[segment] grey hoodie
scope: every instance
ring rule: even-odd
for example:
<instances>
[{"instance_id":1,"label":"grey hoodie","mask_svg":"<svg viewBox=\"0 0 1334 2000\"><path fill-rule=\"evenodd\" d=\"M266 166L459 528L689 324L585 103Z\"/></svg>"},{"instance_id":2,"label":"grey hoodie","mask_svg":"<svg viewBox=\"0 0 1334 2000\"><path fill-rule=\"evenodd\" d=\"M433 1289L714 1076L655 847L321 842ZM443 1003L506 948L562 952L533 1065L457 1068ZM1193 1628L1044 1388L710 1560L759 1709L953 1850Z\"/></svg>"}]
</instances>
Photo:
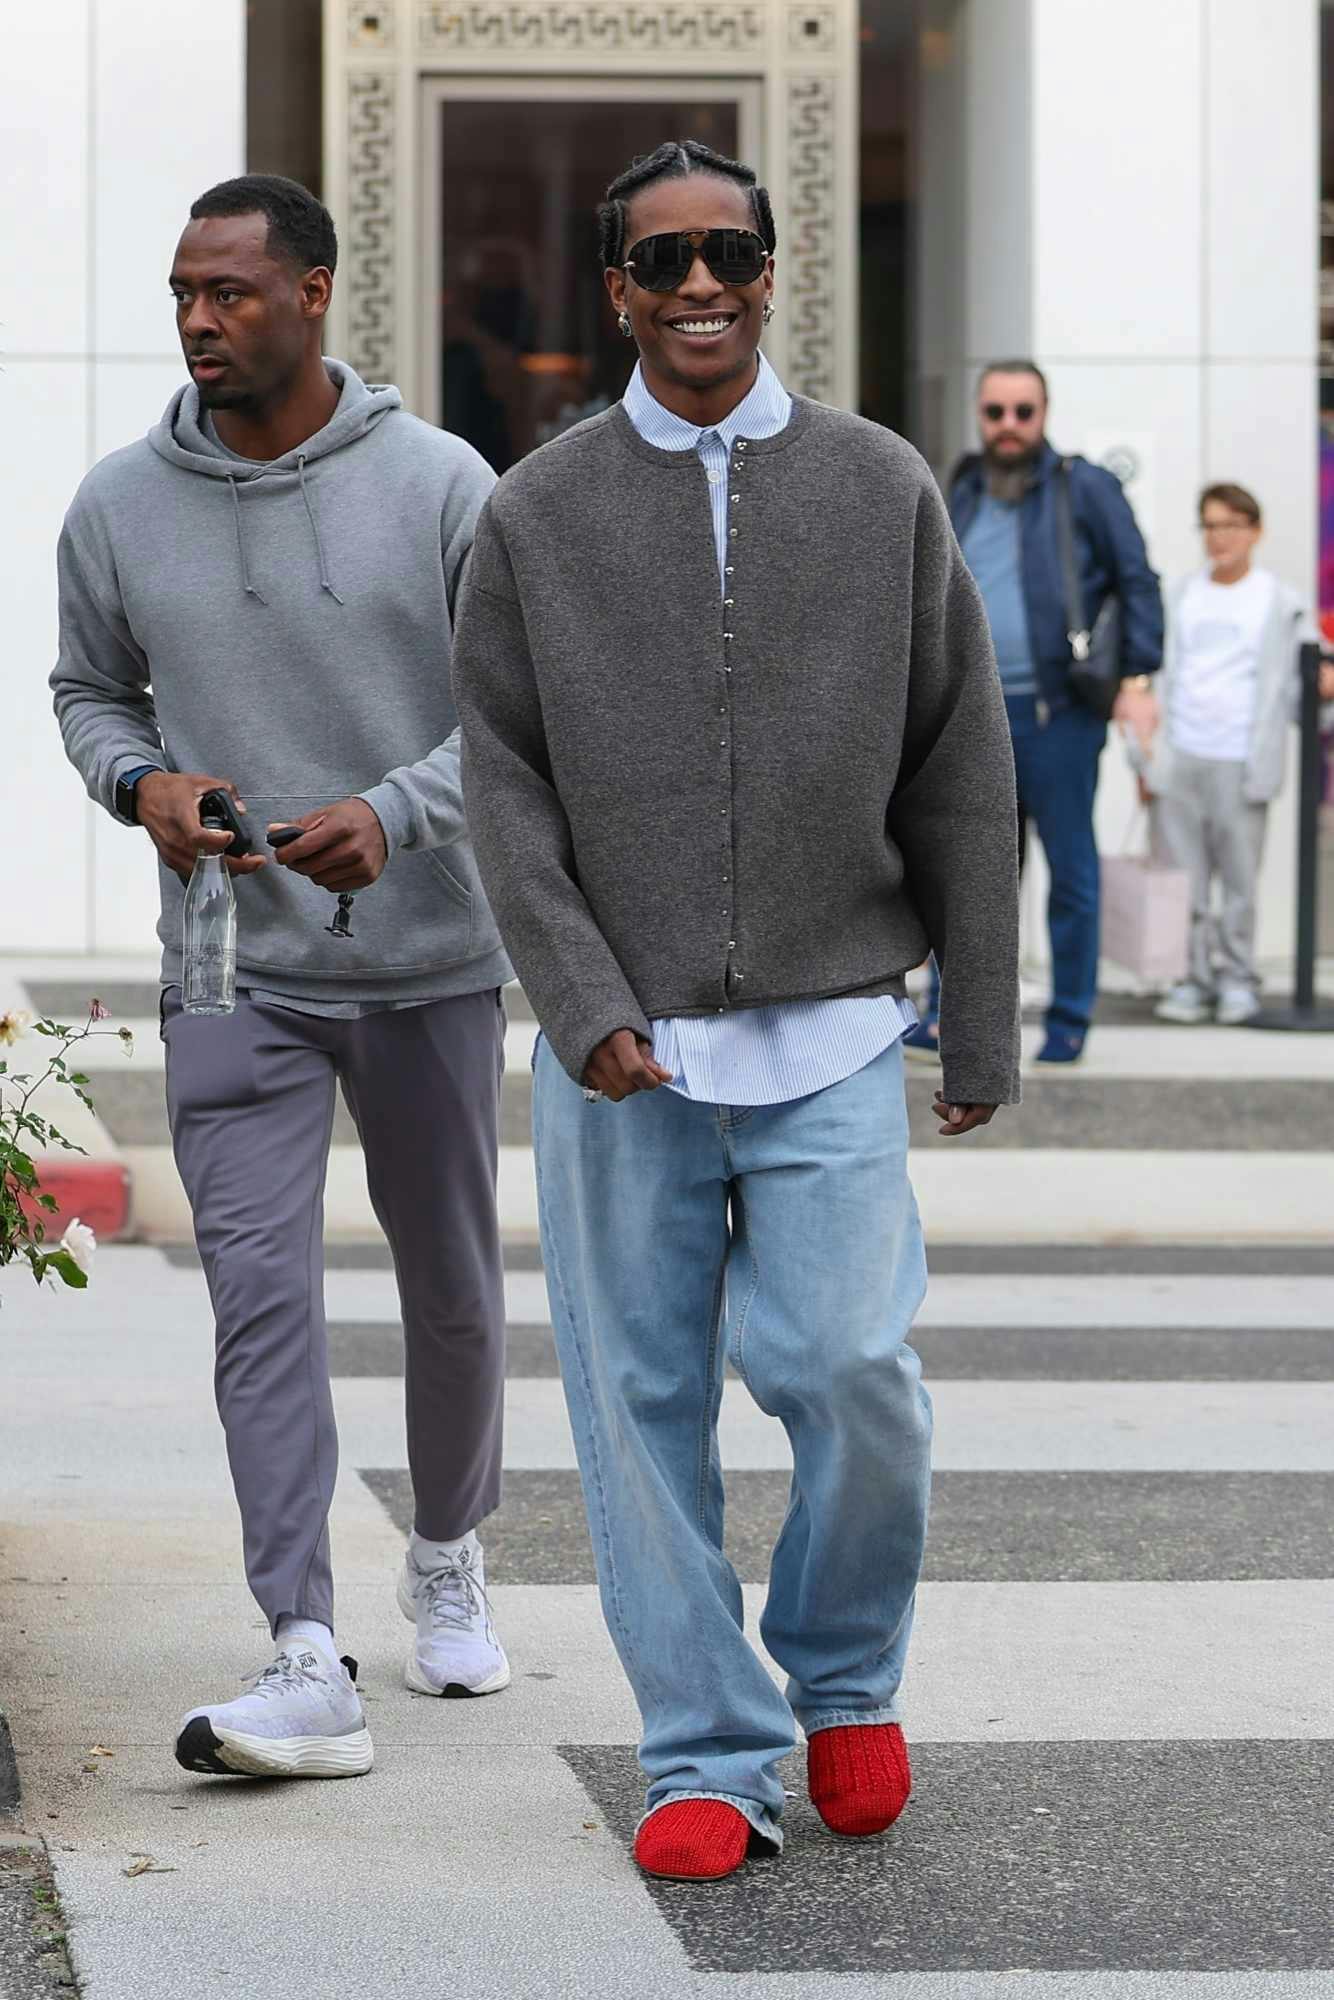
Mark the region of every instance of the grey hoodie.
<instances>
[{"instance_id":1,"label":"grey hoodie","mask_svg":"<svg viewBox=\"0 0 1334 2000\"><path fill-rule=\"evenodd\" d=\"M147 439L107 456L85 478L67 515L59 545L60 655L50 681L65 744L92 797L113 813L116 778L145 763L230 777L238 786L261 852L266 826L351 795L364 796L383 823L391 858L379 881L356 897L350 940L328 935L334 900L309 880L273 865L238 881L238 982L322 1011L427 1000L499 984L509 972L465 835L450 667L454 589L494 474L470 445L405 413L396 387L367 387L345 363L326 363L340 396L330 424L296 450L266 465L235 458L201 427L197 388L183 386ZM183 886L161 867L163 980L179 980Z\"/></svg>"}]
</instances>

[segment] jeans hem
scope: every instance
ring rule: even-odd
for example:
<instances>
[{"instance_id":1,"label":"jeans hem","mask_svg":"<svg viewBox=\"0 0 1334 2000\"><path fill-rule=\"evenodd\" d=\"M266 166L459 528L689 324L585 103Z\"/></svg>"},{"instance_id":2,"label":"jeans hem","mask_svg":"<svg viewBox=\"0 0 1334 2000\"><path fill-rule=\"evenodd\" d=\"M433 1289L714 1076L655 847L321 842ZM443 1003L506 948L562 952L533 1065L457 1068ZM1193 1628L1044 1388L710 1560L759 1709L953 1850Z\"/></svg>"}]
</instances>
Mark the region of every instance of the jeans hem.
<instances>
[{"instance_id":1,"label":"jeans hem","mask_svg":"<svg viewBox=\"0 0 1334 2000\"><path fill-rule=\"evenodd\" d=\"M827 1710L808 1717L798 1717L808 1739L822 1730L835 1727L851 1727L899 1724L902 1720L901 1704L895 1700L872 1708Z\"/></svg>"},{"instance_id":2,"label":"jeans hem","mask_svg":"<svg viewBox=\"0 0 1334 2000\"><path fill-rule=\"evenodd\" d=\"M675 1790L653 1803L643 1815L636 1828L636 1836L646 1822L666 1806L686 1800L715 1800L729 1805L742 1814L759 1837L769 1843L777 1853L782 1851L784 1836L778 1818L756 1802L739 1796L705 1791Z\"/></svg>"}]
</instances>

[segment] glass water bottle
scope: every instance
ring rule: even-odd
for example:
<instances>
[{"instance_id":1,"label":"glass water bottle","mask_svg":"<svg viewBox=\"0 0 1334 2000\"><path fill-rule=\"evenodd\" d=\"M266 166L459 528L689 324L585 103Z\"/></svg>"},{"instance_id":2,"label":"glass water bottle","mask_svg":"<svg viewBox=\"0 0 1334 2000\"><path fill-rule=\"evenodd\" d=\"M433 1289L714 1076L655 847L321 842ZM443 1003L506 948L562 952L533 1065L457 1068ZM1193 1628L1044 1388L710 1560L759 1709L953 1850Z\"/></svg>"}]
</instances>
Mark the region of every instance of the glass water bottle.
<instances>
[{"instance_id":1,"label":"glass water bottle","mask_svg":"<svg viewBox=\"0 0 1334 2000\"><path fill-rule=\"evenodd\" d=\"M236 902L232 879L221 854L199 850L185 897L183 925L184 990L183 1001L185 1013L204 1015L227 1015L235 1010ZM219 822L206 819L201 823L211 830L226 830Z\"/></svg>"}]
</instances>

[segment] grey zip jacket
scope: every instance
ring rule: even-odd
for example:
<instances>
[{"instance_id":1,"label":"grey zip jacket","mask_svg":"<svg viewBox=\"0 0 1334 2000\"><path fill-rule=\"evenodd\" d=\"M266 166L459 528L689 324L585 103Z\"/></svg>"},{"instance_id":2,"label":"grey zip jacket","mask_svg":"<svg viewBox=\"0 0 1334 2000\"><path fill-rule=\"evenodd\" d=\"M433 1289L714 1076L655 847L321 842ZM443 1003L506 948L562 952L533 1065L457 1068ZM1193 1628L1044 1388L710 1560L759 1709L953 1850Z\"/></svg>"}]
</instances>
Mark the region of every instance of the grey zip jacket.
<instances>
[{"instance_id":1,"label":"grey zip jacket","mask_svg":"<svg viewBox=\"0 0 1334 2000\"><path fill-rule=\"evenodd\" d=\"M620 403L534 452L504 476L482 513L462 595L454 676L463 724L464 787L481 867L508 945L552 1051L577 1081L597 1043L621 1027L649 1039L652 1019L829 997L903 992L903 975L934 950L944 966L940 1034L946 1096L954 1103L1008 1103L1019 1099L1017 838L1013 754L986 616L927 465L910 446L877 425L798 397L785 431L734 447L722 599L705 469L694 451L663 451L640 437Z\"/></svg>"},{"instance_id":2,"label":"grey zip jacket","mask_svg":"<svg viewBox=\"0 0 1334 2000\"><path fill-rule=\"evenodd\" d=\"M391 858L380 880L357 896L350 940L328 934L335 903L327 891L276 864L238 880L238 983L313 1006L429 1000L500 984L510 973L465 834L456 714L450 686L453 599L479 511L495 476L470 445L405 413L396 387L368 387L345 363L327 362L340 399L328 426L291 453L266 465L233 457L201 425L197 388L183 386L146 439L106 457L82 481L59 541L60 654L51 682L66 748L93 798L114 815L116 779L144 763L229 777L239 787L260 852L267 826L355 794L367 799L383 825ZM180 980L183 884L160 867L163 981Z\"/></svg>"}]
</instances>

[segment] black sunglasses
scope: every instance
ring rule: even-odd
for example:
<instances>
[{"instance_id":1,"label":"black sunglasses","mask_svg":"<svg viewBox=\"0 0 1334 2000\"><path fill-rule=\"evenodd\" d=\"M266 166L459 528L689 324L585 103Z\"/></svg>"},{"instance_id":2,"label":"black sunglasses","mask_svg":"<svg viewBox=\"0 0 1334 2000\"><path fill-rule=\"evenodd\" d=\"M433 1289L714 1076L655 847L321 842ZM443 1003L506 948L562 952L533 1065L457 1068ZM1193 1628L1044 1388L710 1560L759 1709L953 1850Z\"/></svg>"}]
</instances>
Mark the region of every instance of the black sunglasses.
<instances>
[{"instance_id":1,"label":"black sunglasses","mask_svg":"<svg viewBox=\"0 0 1334 2000\"><path fill-rule=\"evenodd\" d=\"M697 256L702 256L711 274L721 285L740 286L751 284L763 275L770 254L760 235L745 229L715 228L654 234L635 243L623 264L642 288L653 293L669 293L678 289L687 277Z\"/></svg>"},{"instance_id":2,"label":"black sunglasses","mask_svg":"<svg viewBox=\"0 0 1334 2000\"><path fill-rule=\"evenodd\" d=\"M1033 402L1020 402L1010 407L1001 403L989 402L982 406L983 414L988 421L994 423L1002 421L1009 410L1018 422L1029 422L1036 413L1037 407Z\"/></svg>"}]
</instances>

